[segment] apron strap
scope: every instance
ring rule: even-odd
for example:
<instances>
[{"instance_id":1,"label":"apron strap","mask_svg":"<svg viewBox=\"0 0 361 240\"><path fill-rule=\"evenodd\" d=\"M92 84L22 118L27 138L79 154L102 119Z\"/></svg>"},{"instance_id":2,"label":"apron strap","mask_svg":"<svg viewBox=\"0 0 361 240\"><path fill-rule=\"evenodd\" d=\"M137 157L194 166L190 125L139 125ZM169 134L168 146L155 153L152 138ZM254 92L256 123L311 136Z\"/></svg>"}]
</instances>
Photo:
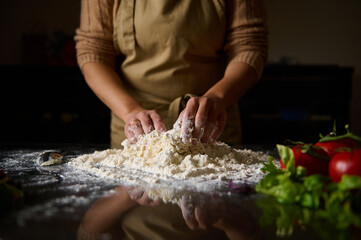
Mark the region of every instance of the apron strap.
<instances>
[{"instance_id":1,"label":"apron strap","mask_svg":"<svg viewBox=\"0 0 361 240\"><path fill-rule=\"evenodd\" d=\"M178 118L179 115L182 110L185 109L187 103L189 99L193 97L197 97L197 95L191 94L184 94L186 95L177 98L172 101L169 106L168 111L167 117L169 120L169 122L173 122L175 123Z\"/></svg>"}]
</instances>

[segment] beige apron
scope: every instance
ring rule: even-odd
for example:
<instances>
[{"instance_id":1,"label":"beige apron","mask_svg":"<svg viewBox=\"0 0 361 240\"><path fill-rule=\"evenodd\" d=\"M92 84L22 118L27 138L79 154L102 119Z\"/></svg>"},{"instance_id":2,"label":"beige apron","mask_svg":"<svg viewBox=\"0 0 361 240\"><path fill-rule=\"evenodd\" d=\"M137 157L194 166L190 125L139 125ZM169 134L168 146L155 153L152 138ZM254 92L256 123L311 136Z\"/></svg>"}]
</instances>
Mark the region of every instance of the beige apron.
<instances>
[{"instance_id":1,"label":"beige apron","mask_svg":"<svg viewBox=\"0 0 361 240\"><path fill-rule=\"evenodd\" d=\"M134 207L125 213L123 217L120 221L120 223L122 230L125 234L123 240L128 239L141 239L164 240L190 240L195 239L199 240L212 239L228 239L225 233L218 229L212 228L207 231L199 229L191 230L186 224L179 206L170 204L166 205L162 205L153 207L145 206L138 206Z\"/></svg>"},{"instance_id":2,"label":"beige apron","mask_svg":"<svg viewBox=\"0 0 361 240\"><path fill-rule=\"evenodd\" d=\"M226 19L224 7L216 0L137 0L122 0L118 10L114 27L114 37L115 49L124 56L120 69L120 76L130 94L146 109L153 109L158 111L166 125L167 129L171 129L179 114L185 106L187 100L192 96L201 96L218 81L223 77L225 65L225 58L222 50L226 31ZM226 127L219 140L232 144L240 144L240 119L238 106L234 105L228 111ZM124 122L112 112L111 127L111 146L117 148L126 137L124 133Z\"/></svg>"}]
</instances>

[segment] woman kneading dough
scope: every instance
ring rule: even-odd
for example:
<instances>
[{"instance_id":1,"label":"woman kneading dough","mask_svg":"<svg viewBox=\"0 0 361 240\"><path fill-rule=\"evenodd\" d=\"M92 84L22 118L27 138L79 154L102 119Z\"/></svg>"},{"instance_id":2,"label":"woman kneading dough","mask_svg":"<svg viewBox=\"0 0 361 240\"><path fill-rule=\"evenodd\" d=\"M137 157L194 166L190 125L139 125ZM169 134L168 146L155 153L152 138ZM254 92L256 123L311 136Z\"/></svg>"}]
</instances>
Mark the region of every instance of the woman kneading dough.
<instances>
[{"instance_id":1,"label":"woman kneading dough","mask_svg":"<svg viewBox=\"0 0 361 240\"><path fill-rule=\"evenodd\" d=\"M182 140L187 141L194 140L209 143L218 139L230 144L239 144L241 136L240 116L237 101L259 80L267 58L267 30L265 22L265 13L262 0L145 0L81 0L81 20L75 36L78 62L87 83L94 92L111 110L111 147L118 148L126 137L135 143L139 135L149 133L154 130L163 131L170 129L177 120L182 130Z\"/></svg>"}]
</instances>

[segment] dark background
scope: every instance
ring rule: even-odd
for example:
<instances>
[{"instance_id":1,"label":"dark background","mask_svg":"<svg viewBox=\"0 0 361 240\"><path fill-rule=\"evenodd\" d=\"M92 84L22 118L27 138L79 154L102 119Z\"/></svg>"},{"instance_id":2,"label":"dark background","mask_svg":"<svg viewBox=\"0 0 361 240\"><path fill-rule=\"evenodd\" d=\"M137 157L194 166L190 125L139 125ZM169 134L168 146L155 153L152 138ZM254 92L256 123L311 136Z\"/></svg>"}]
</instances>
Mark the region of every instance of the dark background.
<instances>
[{"instance_id":1,"label":"dark background","mask_svg":"<svg viewBox=\"0 0 361 240\"><path fill-rule=\"evenodd\" d=\"M269 63L259 84L240 101L240 108L243 124L243 144L266 143L279 143L287 139L305 141L316 141L319 133L327 134L332 128L333 122L336 118L339 130L343 130L343 125L349 123L354 132L361 136L361 13L361 1L357 0L340 1L336 0L302 1L276 0L267 2L268 20L270 35ZM80 1L72 0L54 0L10 1L0 0L0 7L0 82L1 96L0 145L35 144L108 144L110 112L94 95L87 86L76 64L73 36L79 23Z\"/></svg>"}]
</instances>

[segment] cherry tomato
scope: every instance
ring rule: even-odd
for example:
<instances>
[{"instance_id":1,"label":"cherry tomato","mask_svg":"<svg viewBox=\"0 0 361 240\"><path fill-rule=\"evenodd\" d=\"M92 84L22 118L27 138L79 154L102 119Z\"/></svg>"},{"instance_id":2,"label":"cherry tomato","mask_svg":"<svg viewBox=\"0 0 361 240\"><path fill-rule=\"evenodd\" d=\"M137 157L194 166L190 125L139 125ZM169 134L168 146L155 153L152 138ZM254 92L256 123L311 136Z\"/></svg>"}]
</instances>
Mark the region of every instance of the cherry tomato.
<instances>
[{"instance_id":1,"label":"cherry tomato","mask_svg":"<svg viewBox=\"0 0 361 240\"><path fill-rule=\"evenodd\" d=\"M316 174L328 175L328 172L329 158L327 154L323 149L319 148L309 147L309 148L305 153L304 150L304 146L306 145L297 145L292 148L295 160L295 167L300 166L304 166L307 170L307 175ZM281 169L285 169L286 168L281 159Z\"/></svg>"},{"instance_id":2,"label":"cherry tomato","mask_svg":"<svg viewBox=\"0 0 361 240\"><path fill-rule=\"evenodd\" d=\"M334 182L338 182L340 181L343 174L354 175L361 176L361 148L358 148L351 151L346 151L335 154L332 158L329 165L329 175Z\"/></svg>"},{"instance_id":3,"label":"cherry tomato","mask_svg":"<svg viewBox=\"0 0 361 240\"><path fill-rule=\"evenodd\" d=\"M324 150L330 158L336 154L340 152L346 151L348 149L353 149L357 147L357 143L353 140L348 138L343 138L345 139L341 139L330 141L318 142L314 145Z\"/></svg>"}]
</instances>

